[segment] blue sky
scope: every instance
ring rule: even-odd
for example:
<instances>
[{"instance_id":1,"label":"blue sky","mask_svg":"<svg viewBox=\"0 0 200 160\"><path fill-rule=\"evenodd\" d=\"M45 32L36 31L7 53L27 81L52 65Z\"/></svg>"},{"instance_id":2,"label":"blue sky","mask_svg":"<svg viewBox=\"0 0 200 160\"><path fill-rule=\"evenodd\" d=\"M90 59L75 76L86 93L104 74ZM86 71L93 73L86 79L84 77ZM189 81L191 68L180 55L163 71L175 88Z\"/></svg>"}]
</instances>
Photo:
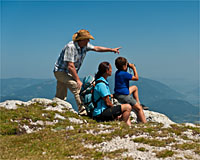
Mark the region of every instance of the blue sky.
<instances>
[{"instance_id":1,"label":"blue sky","mask_svg":"<svg viewBox=\"0 0 200 160\"><path fill-rule=\"evenodd\" d=\"M131 62L136 64L139 75L147 78L158 79L180 79L199 80L199 2L197 1L136 1L113 1L107 2L103 1L1 1L1 78L11 78L15 77L32 78L53 78L53 70L54 64L65 44L71 41L73 34L80 29L88 29L95 39L90 41L94 45L109 47L117 47L122 46L120 54L88 52L79 74L82 77L89 74L94 74L97 70L98 64L103 61L109 61L113 67L113 73L115 70L114 61L117 56L124 56Z\"/></svg>"}]
</instances>

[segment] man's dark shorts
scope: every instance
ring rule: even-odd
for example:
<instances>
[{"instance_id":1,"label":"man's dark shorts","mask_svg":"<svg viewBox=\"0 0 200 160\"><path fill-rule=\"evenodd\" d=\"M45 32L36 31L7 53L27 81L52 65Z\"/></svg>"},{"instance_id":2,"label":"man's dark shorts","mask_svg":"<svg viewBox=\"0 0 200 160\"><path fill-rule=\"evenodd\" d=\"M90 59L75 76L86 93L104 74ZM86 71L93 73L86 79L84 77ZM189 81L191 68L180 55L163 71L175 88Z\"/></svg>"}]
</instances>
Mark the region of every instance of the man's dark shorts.
<instances>
[{"instance_id":1,"label":"man's dark shorts","mask_svg":"<svg viewBox=\"0 0 200 160\"><path fill-rule=\"evenodd\" d=\"M103 111L100 115L93 117L93 118L99 122L100 121L111 121L115 119L122 114L121 107L121 105L115 105L117 106L109 107Z\"/></svg>"},{"instance_id":2,"label":"man's dark shorts","mask_svg":"<svg viewBox=\"0 0 200 160\"><path fill-rule=\"evenodd\" d=\"M118 101L119 103L124 104L131 104L129 105L133 106L138 102L132 97L134 96L128 95L119 95L115 94L114 96Z\"/></svg>"}]
</instances>

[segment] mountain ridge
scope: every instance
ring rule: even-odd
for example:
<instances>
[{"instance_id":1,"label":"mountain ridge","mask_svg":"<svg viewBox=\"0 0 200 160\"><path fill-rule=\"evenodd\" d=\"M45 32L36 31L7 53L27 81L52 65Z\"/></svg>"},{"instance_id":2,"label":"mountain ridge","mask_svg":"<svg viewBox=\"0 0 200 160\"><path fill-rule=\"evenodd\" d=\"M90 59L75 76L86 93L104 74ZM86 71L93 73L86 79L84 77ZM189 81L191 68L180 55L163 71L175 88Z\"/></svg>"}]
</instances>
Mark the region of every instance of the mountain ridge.
<instances>
[{"instance_id":1,"label":"mountain ridge","mask_svg":"<svg viewBox=\"0 0 200 160\"><path fill-rule=\"evenodd\" d=\"M139 89L139 97L141 102L148 106L149 106L150 110L155 111L163 112L163 108L169 108L169 111L165 110L164 113L177 122L185 122L185 115L189 122L195 122L195 123L199 121L198 116L199 112L198 107L194 107L191 103L188 104L184 103L184 96L161 82L142 77L136 82L131 82L130 85L137 85ZM11 100L13 99L18 100L27 101L33 98L38 97L51 99L54 97L56 90L56 79L33 79L33 83L30 78L25 79L21 78L21 79L14 78L16 79L1 79L1 93L4 93L4 95L0 94L1 102L7 100ZM179 119L175 118L173 114L172 115L174 106L180 110L182 109L182 106L176 101L171 100L176 99L182 102L183 106L186 110L185 111L184 116L179 117ZM76 111L77 109L76 104L72 94L69 92L68 96L68 100L73 106ZM108 77L111 93L114 89L114 76ZM190 119L187 115L190 111L188 110L195 110L196 116ZM17 80L19 80L19 84L17 84ZM8 91L10 87L11 91ZM161 102L165 100L165 103ZM170 102L174 102L172 105ZM158 109L157 105L159 107L159 111ZM8 93L6 96L5 93ZM3 83L2 85L2 81L4 81ZM10 86L8 87L10 82ZM12 82L15 81L15 83Z\"/></svg>"}]
</instances>

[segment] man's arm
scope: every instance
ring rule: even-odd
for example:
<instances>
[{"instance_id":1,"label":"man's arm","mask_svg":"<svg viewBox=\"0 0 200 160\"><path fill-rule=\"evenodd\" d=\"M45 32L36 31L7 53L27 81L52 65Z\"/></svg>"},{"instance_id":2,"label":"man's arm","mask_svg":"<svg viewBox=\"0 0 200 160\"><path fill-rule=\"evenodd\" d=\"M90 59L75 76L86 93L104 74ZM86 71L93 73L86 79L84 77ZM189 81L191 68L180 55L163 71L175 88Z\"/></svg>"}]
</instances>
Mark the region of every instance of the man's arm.
<instances>
[{"instance_id":1,"label":"man's arm","mask_svg":"<svg viewBox=\"0 0 200 160\"><path fill-rule=\"evenodd\" d=\"M79 88L81 88L82 84L82 82L81 82L79 77L77 73L73 62L68 62L68 69L73 78L76 80L78 87Z\"/></svg>"},{"instance_id":2,"label":"man's arm","mask_svg":"<svg viewBox=\"0 0 200 160\"><path fill-rule=\"evenodd\" d=\"M93 51L100 52L112 52L120 54L119 53L119 49L122 47L114 48L109 48L98 46L94 46Z\"/></svg>"}]
</instances>

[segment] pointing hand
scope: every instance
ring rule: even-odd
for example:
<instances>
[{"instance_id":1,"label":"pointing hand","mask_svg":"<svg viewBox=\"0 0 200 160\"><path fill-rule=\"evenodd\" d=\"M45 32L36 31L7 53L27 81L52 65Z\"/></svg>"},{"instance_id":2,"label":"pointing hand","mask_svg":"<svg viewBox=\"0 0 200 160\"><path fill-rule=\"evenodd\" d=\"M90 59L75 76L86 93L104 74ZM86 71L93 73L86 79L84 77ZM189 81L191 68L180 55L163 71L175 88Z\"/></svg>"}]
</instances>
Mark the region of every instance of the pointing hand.
<instances>
[{"instance_id":1,"label":"pointing hand","mask_svg":"<svg viewBox=\"0 0 200 160\"><path fill-rule=\"evenodd\" d=\"M119 48L114 48L112 49L114 53L118 53L119 55L119 49L123 48L121 47L117 47Z\"/></svg>"}]
</instances>

